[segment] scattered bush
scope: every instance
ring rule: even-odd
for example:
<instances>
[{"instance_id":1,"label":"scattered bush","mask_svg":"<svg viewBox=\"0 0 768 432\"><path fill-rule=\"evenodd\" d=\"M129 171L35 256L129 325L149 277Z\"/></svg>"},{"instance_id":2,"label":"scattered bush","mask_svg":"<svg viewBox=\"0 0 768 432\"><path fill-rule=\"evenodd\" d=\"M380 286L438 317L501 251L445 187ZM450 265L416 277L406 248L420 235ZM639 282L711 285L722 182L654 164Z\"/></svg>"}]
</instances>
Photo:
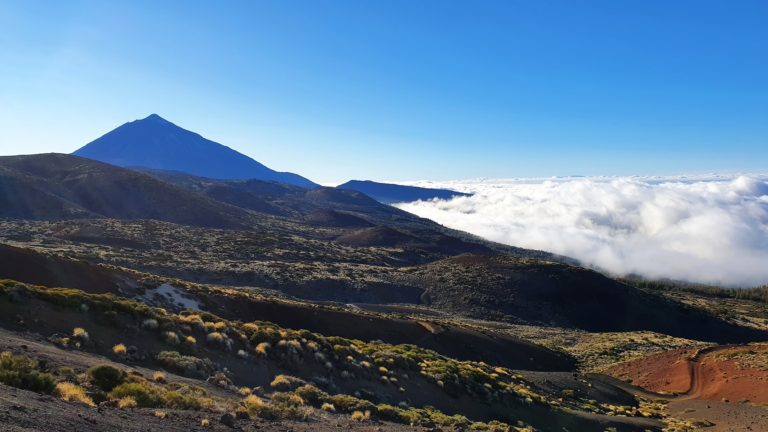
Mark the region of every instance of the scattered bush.
<instances>
[{"instance_id":1,"label":"scattered bush","mask_svg":"<svg viewBox=\"0 0 768 432\"><path fill-rule=\"evenodd\" d=\"M87 371L87 375L89 382L96 386L105 392L108 392L125 381L125 376L124 372L114 367L107 365L99 365L91 368Z\"/></svg>"},{"instance_id":2,"label":"scattered bush","mask_svg":"<svg viewBox=\"0 0 768 432\"><path fill-rule=\"evenodd\" d=\"M152 375L152 379L154 382L163 384L167 382L167 378L166 374L160 371L154 371Z\"/></svg>"},{"instance_id":3,"label":"scattered bush","mask_svg":"<svg viewBox=\"0 0 768 432\"><path fill-rule=\"evenodd\" d=\"M162 351L157 356L157 360L167 369L185 376L203 378L207 377L212 373L214 369L213 365L209 359L202 359L192 356L186 356L174 351Z\"/></svg>"},{"instance_id":4,"label":"scattered bush","mask_svg":"<svg viewBox=\"0 0 768 432\"><path fill-rule=\"evenodd\" d=\"M113 346L112 350L115 355L121 356L125 356L127 353L127 349L125 345L121 343L114 346Z\"/></svg>"},{"instance_id":5,"label":"scattered bush","mask_svg":"<svg viewBox=\"0 0 768 432\"><path fill-rule=\"evenodd\" d=\"M208 343L217 344L221 344L225 341L225 336L221 333L215 331L210 333L206 336L206 340Z\"/></svg>"},{"instance_id":6,"label":"scattered bush","mask_svg":"<svg viewBox=\"0 0 768 432\"><path fill-rule=\"evenodd\" d=\"M268 353L269 348L271 348L271 344L268 342L261 342L256 346L254 350L256 354L263 357L267 355Z\"/></svg>"},{"instance_id":7,"label":"scattered bush","mask_svg":"<svg viewBox=\"0 0 768 432\"><path fill-rule=\"evenodd\" d=\"M168 344L171 345L177 345L181 342L180 341L179 337L176 332L170 331L165 331L162 336L164 341Z\"/></svg>"},{"instance_id":8,"label":"scattered bush","mask_svg":"<svg viewBox=\"0 0 768 432\"><path fill-rule=\"evenodd\" d=\"M366 400L357 398L353 396L342 394L338 394L330 397L330 402L334 405L336 409L342 412L365 411L372 411L375 407L371 402Z\"/></svg>"},{"instance_id":9,"label":"scattered bush","mask_svg":"<svg viewBox=\"0 0 768 432\"><path fill-rule=\"evenodd\" d=\"M352 413L351 418L352 420L361 422L365 421L369 421L371 416L371 411L365 411L365 412L357 410Z\"/></svg>"},{"instance_id":10,"label":"scattered bush","mask_svg":"<svg viewBox=\"0 0 768 432\"><path fill-rule=\"evenodd\" d=\"M80 340L84 342L88 341L89 339L89 335L87 331L83 328L79 327L75 327L77 328L74 328L72 333L72 337Z\"/></svg>"},{"instance_id":11,"label":"scattered bush","mask_svg":"<svg viewBox=\"0 0 768 432\"><path fill-rule=\"evenodd\" d=\"M174 409L191 410L198 410L203 406L199 398L190 394L183 394L178 391L169 391L161 396L163 406Z\"/></svg>"},{"instance_id":12,"label":"scattered bush","mask_svg":"<svg viewBox=\"0 0 768 432\"><path fill-rule=\"evenodd\" d=\"M316 406L322 403L327 401L329 397L328 393L325 392L316 387L310 384L306 384L298 388L293 392L300 397L308 403Z\"/></svg>"},{"instance_id":13,"label":"scattered bush","mask_svg":"<svg viewBox=\"0 0 768 432\"><path fill-rule=\"evenodd\" d=\"M0 383L15 387L40 393L44 393L48 394L52 392L55 386L55 381L52 375L38 371L39 363L36 361L23 356L14 355L9 352L2 352L0 355Z\"/></svg>"},{"instance_id":14,"label":"scattered bush","mask_svg":"<svg viewBox=\"0 0 768 432\"><path fill-rule=\"evenodd\" d=\"M321 410L328 412L336 412L336 409L334 405L326 402L327 403L323 403L321 407Z\"/></svg>"},{"instance_id":15,"label":"scattered bush","mask_svg":"<svg viewBox=\"0 0 768 432\"><path fill-rule=\"evenodd\" d=\"M92 407L96 405L91 398L86 393L85 389L70 382L63 382L57 384L55 389L60 398L65 401L72 401L81 403Z\"/></svg>"},{"instance_id":16,"label":"scattered bush","mask_svg":"<svg viewBox=\"0 0 768 432\"><path fill-rule=\"evenodd\" d=\"M136 383L125 383L115 387L109 394L110 399L121 399L127 397L132 397L136 402L139 407L156 408L162 403L161 392L156 387L148 383Z\"/></svg>"},{"instance_id":17,"label":"scattered bush","mask_svg":"<svg viewBox=\"0 0 768 432\"><path fill-rule=\"evenodd\" d=\"M128 396L122 398L118 400L118 408L121 409L129 409L137 407L137 403L135 399L132 397Z\"/></svg>"},{"instance_id":18,"label":"scattered bush","mask_svg":"<svg viewBox=\"0 0 768 432\"><path fill-rule=\"evenodd\" d=\"M271 387L277 390L282 391L290 391L295 389L307 383L299 378L287 375L280 374L276 376L270 384Z\"/></svg>"},{"instance_id":19,"label":"scattered bush","mask_svg":"<svg viewBox=\"0 0 768 432\"><path fill-rule=\"evenodd\" d=\"M143 329L152 330L157 329L159 325L158 321L156 319L148 318L150 319L146 319L142 322L141 326Z\"/></svg>"}]
</instances>

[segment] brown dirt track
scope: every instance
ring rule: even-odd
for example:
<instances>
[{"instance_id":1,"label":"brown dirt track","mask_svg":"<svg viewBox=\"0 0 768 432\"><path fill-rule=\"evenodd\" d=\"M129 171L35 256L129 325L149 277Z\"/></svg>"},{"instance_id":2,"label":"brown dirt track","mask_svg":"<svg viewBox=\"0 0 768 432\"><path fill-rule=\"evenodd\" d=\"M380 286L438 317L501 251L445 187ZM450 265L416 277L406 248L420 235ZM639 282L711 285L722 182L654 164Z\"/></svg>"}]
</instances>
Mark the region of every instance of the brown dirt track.
<instances>
[{"instance_id":1,"label":"brown dirt track","mask_svg":"<svg viewBox=\"0 0 768 432\"><path fill-rule=\"evenodd\" d=\"M633 384L652 392L676 392L678 396L658 395L669 400L669 414L675 417L696 420L708 424L707 431L768 431L768 344L750 345L727 345L710 347L699 350L674 350L622 363L608 370L608 374L623 380L631 379Z\"/></svg>"}]
</instances>

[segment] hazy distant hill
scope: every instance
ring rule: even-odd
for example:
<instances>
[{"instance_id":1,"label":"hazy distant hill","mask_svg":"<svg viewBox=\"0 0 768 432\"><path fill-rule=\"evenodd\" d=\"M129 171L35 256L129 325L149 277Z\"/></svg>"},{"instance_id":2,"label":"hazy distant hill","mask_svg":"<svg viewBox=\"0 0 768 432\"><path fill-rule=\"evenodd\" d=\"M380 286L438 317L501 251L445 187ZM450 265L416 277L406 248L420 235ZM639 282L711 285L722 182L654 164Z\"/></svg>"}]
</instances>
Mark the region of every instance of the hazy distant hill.
<instances>
[{"instance_id":1,"label":"hazy distant hill","mask_svg":"<svg viewBox=\"0 0 768 432\"><path fill-rule=\"evenodd\" d=\"M469 194L459 192L445 189L422 188L418 187L369 181L352 180L336 187L340 189L355 190L363 193L383 203L407 202L421 200L428 200L436 198L441 199L449 199L459 196L469 196Z\"/></svg>"},{"instance_id":2,"label":"hazy distant hill","mask_svg":"<svg viewBox=\"0 0 768 432\"><path fill-rule=\"evenodd\" d=\"M143 167L157 169L180 171L200 176L219 179L254 179L276 181L311 188L318 185L307 179L294 173L275 171L252 159L228 147L207 139L196 133L183 129L153 113L146 118L127 123L115 129L74 152L75 155L93 159L124 167Z\"/></svg>"}]
</instances>

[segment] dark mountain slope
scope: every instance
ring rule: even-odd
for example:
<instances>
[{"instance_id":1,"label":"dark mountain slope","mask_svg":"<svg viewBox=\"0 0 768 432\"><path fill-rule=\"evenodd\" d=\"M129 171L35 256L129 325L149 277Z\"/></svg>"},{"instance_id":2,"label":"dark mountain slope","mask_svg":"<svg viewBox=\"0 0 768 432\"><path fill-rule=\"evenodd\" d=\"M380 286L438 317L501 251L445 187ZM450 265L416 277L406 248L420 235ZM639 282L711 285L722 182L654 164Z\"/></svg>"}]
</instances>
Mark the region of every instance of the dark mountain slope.
<instances>
[{"instance_id":1,"label":"dark mountain slope","mask_svg":"<svg viewBox=\"0 0 768 432\"><path fill-rule=\"evenodd\" d=\"M0 213L0 217L35 219L51 219L95 217L103 217L121 219L154 219L197 226L223 228L247 227L250 216L246 211L217 203L204 197L183 190L138 172L75 156L60 154L43 154L24 156L0 157Z\"/></svg>"},{"instance_id":2,"label":"dark mountain slope","mask_svg":"<svg viewBox=\"0 0 768 432\"><path fill-rule=\"evenodd\" d=\"M136 284L128 274L115 270L110 270L87 262L44 254L32 250L0 244L0 279L11 279L32 284L54 287L76 287L92 293L115 293L122 289Z\"/></svg>"},{"instance_id":3,"label":"dark mountain slope","mask_svg":"<svg viewBox=\"0 0 768 432\"><path fill-rule=\"evenodd\" d=\"M494 245L461 232L450 230L431 221L381 203L358 191L323 187L307 189L281 183L256 180L215 180L172 171L142 170L162 180L226 203L252 210L304 222L310 225L342 229L328 238L359 247L379 246L416 248L431 253L442 253L450 255L469 252L478 253L490 253L497 246L498 250L528 253L534 253L500 245ZM366 231L352 231L360 228L372 228Z\"/></svg>"},{"instance_id":4,"label":"dark mountain slope","mask_svg":"<svg viewBox=\"0 0 768 432\"><path fill-rule=\"evenodd\" d=\"M690 308L678 302L622 284L590 270L558 263L501 256L466 255L442 260L412 270L412 276L426 289L428 302L441 309L482 318L543 324L582 329L595 332L648 330L679 337L720 343L768 340L768 333L731 324L701 310Z\"/></svg>"},{"instance_id":5,"label":"dark mountain slope","mask_svg":"<svg viewBox=\"0 0 768 432\"><path fill-rule=\"evenodd\" d=\"M400 202L408 202L420 200L443 199L450 199L454 197L465 196L470 196L469 194L443 189L425 188L410 186L369 181L352 180L336 187L339 189L355 190L363 193L383 203L389 204Z\"/></svg>"},{"instance_id":6,"label":"dark mountain slope","mask_svg":"<svg viewBox=\"0 0 768 432\"><path fill-rule=\"evenodd\" d=\"M277 172L250 158L228 147L207 139L196 133L183 129L153 113L146 118L127 123L95 140L73 153L77 155L124 167L133 166L167 170L177 170L200 176L223 179L256 179L277 181L311 188L318 185L296 174L285 172Z\"/></svg>"}]
</instances>

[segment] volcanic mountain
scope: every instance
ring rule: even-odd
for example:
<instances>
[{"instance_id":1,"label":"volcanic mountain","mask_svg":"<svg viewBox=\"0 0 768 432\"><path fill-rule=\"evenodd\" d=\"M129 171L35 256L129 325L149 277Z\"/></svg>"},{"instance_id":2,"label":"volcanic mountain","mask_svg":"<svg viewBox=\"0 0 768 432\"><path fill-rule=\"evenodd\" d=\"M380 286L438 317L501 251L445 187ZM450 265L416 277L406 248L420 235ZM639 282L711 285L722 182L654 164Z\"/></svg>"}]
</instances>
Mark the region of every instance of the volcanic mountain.
<instances>
[{"instance_id":1,"label":"volcanic mountain","mask_svg":"<svg viewBox=\"0 0 768 432\"><path fill-rule=\"evenodd\" d=\"M173 170L215 179L254 179L276 181L309 188L317 187L315 183L297 174L286 172L277 172L252 159L228 147L205 138L198 134L184 129L162 118L155 113L145 118L127 123L111 131L74 152L75 155L125 167L141 167L154 169Z\"/></svg>"}]
</instances>

